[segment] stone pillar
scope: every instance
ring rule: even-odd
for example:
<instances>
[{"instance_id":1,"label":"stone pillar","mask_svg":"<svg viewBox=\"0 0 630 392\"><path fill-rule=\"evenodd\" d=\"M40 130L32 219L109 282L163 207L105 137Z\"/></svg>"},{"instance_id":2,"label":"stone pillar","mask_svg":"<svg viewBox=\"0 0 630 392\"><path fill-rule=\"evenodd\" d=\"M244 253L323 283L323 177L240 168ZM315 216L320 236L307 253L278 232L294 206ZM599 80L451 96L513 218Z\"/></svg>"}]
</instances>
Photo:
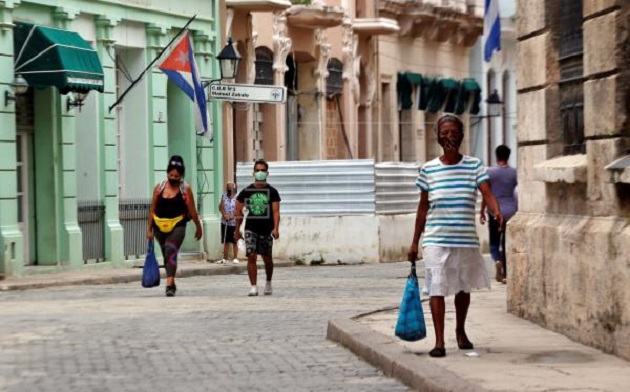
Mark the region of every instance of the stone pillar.
<instances>
[{"instance_id":1,"label":"stone pillar","mask_svg":"<svg viewBox=\"0 0 630 392\"><path fill-rule=\"evenodd\" d=\"M209 137L196 136L196 148L200 157L194 166L191 161L190 167L196 166L196 182L193 187L196 191L195 195L204 232L203 241L199 242L199 251L203 251L208 259L218 259L220 251L220 218L218 212L217 195L223 188L213 186L218 173L214 168L212 159L216 152L216 146L220 146L216 140L212 143ZM218 79L212 67L214 60L212 54L213 41L207 31L195 31L193 37L196 61L202 80ZM221 124L214 119L213 103L208 100L208 131L216 137L220 133L214 125ZM194 238L194 224L188 225L192 231L188 233L190 239Z\"/></svg>"},{"instance_id":2,"label":"stone pillar","mask_svg":"<svg viewBox=\"0 0 630 392\"><path fill-rule=\"evenodd\" d=\"M365 106L366 128L367 146L368 156L378 162L378 135L379 127L374 122L378 120L379 116L375 114L377 107L373 104L377 94L377 88L379 79L379 75L377 71L375 51L375 44L369 40L366 45L364 60L365 84L365 91L361 91L361 104Z\"/></svg>"},{"instance_id":3,"label":"stone pillar","mask_svg":"<svg viewBox=\"0 0 630 392\"><path fill-rule=\"evenodd\" d=\"M14 79L13 60L14 56L13 41L13 11L17 4L12 0L0 1L0 57L7 58L11 61L0 62L0 92L1 96L0 107L0 157L0 178L4 184L16 184L17 180L15 160L16 148L16 133L15 102L10 102L6 107L4 101L4 94L7 90L13 95L10 86ZM16 187L4 187L0 190L0 250L0 275L6 277L22 275L24 269L23 238L17 222L17 208Z\"/></svg>"},{"instance_id":4,"label":"stone pillar","mask_svg":"<svg viewBox=\"0 0 630 392\"><path fill-rule=\"evenodd\" d=\"M327 42L325 30L319 28L315 33L315 38L317 66L314 70L314 75L316 79L316 90L320 93L316 96L317 102L317 123L319 139L319 153L316 157L323 160L329 158L327 155L327 142L326 138L327 128L327 109L325 93L326 87L326 79L328 76L328 61L330 58L332 45Z\"/></svg>"},{"instance_id":5,"label":"stone pillar","mask_svg":"<svg viewBox=\"0 0 630 392\"><path fill-rule=\"evenodd\" d=\"M151 95L149 102L149 112L152 116L152 120L149 124L148 145L151 147L149 153L149 169L153 174L149 176L150 190L157 183L164 179L165 164L168 160L169 156L168 151L167 94L167 76L156 67L153 67L146 76L147 82L147 89ZM161 51L167 44L167 34L168 30L167 26L154 24L150 24L146 26L146 39L147 45L146 54L147 62L152 61Z\"/></svg>"},{"instance_id":6,"label":"stone pillar","mask_svg":"<svg viewBox=\"0 0 630 392\"><path fill-rule=\"evenodd\" d=\"M259 138L255 131L254 121L256 114L256 109L257 105L253 104L247 104L247 110L240 111L240 115L244 117L245 126L244 131L239 133L245 136L239 142L244 144L244 155L241 161L249 162L256 158L255 149L255 145ZM251 12L247 16L247 26L248 38L246 41L246 84L254 84L256 70L255 66L256 56L255 52L258 36L257 32L253 32L253 18ZM240 135L237 131L236 135Z\"/></svg>"},{"instance_id":7,"label":"stone pillar","mask_svg":"<svg viewBox=\"0 0 630 392\"><path fill-rule=\"evenodd\" d=\"M284 75L287 70L286 64L286 60L292 45L292 40L288 37L286 15L282 12L274 12L273 17L273 37L274 61L273 68L275 72L275 84L284 86ZM276 134L274 135L277 142L277 148L275 160L280 161L286 160L286 105L274 105L274 117L273 121L275 125ZM269 137L272 135L263 135L263 137Z\"/></svg>"},{"instance_id":8,"label":"stone pillar","mask_svg":"<svg viewBox=\"0 0 630 392\"><path fill-rule=\"evenodd\" d=\"M117 99L116 86L116 70L114 62L109 56L115 54L114 41L112 35L118 20L106 15L96 17L97 42L96 48L103 67L104 75L104 92L99 95L99 111L101 115L98 123L100 144L102 149L100 156L101 178L101 188L103 192L105 208L105 258L110 261L116 266L122 266L124 258L124 233L119 221L119 196L118 185L119 181L118 162L117 129L118 125L115 107L110 113L109 108Z\"/></svg>"},{"instance_id":9,"label":"stone pillar","mask_svg":"<svg viewBox=\"0 0 630 392\"><path fill-rule=\"evenodd\" d=\"M584 5L584 18L588 18L583 25L584 47L584 76L587 80L584 84L584 132L586 140L588 157L587 176L587 194L589 209L594 216L612 216L621 207L614 183L605 181L606 175L605 165L627 154L630 147L630 129L627 125L630 115L626 97L630 79L630 72L626 65L630 59L630 53L627 49L627 33L630 8L620 10L615 1L609 2L592 1L585 0Z\"/></svg>"},{"instance_id":10,"label":"stone pillar","mask_svg":"<svg viewBox=\"0 0 630 392\"><path fill-rule=\"evenodd\" d=\"M74 99L74 94L70 93L60 99L61 121L59 131L60 150L58 152L61 157L60 166L61 174L59 178L61 183L59 188L61 192L57 197L64 199L61 205L60 218L63 229L58 236L60 251L60 261L68 262L71 268L78 268L83 264L82 235L78 223L76 155L76 128L75 115L77 108L68 108L66 104L68 100ZM67 31L69 23L76 17L78 11L64 7L57 7L53 15L56 27Z\"/></svg>"},{"instance_id":11,"label":"stone pillar","mask_svg":"<svg viewBox=\"0 0 630 392\"><path fill-rule=\"evenodd\" d=\"M358 48L359 42L352 29L352 21L350 17L345 16L343 26L342 48L344 69L343 67L344 92L342 104L342 110L344 123L343 124L350 147L352 158L356 159L359 155L358 136L358 105L360 101L360 88L359 83L360 61L358 53Z\"/></svg>"}]
</instances>

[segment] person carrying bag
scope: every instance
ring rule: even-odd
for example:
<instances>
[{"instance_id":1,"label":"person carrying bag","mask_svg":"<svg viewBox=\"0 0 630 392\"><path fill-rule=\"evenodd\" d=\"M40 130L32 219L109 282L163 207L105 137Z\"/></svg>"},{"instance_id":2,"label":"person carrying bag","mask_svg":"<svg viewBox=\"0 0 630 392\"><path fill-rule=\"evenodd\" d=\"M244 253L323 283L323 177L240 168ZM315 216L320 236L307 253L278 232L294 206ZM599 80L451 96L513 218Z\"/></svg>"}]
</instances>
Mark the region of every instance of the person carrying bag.
<instances>
[{"instance_id":1,"label":"person carrying bag","mask_svg":"<svg viewBox=\"0 0 630 392\"><path fill-rule=\"evenodd\" d=\"M417 341L426 337L426 327L422 305L420 298L420 293L415 262L412 262L411 271L407 279L404 293L399 311L398 318L395 330L395 335L401 339L407 341Z\"/></svg>"},{"instance_id":2,"label":"person carrying bag","mask_svg":"<svg viewBox=\"0 0 630 392\"><path fill-rule=\"evenodd\" d=\"M152 240L148 242L148 246L147 253L145 261L143 268L142 281L142 287L149 288L159 286L160 282L160 274L159 267L154 251L154 244Z\"/></svg>"}]
</instances>

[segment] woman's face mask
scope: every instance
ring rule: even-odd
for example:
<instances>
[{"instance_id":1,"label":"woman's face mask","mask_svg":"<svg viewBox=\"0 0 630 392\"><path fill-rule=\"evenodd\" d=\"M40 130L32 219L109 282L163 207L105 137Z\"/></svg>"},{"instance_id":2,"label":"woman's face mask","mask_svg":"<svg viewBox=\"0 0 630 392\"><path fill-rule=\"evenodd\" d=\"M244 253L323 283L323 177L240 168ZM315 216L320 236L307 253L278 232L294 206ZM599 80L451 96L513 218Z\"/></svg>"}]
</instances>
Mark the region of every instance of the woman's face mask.
<instances>
[{"instance_id":1,"label":"woman's face mask","mask_svg":"<svg viewBox=\"0 0 630 392\"><path fill-rule=\"evenodd\" d=\"M446 151L458 151L463 141L463 134L454 123L447 122L440 126L440 128L438 131L438 142L442 148Z\"/></svg>"},{"instance_id":2,"label":"woman's face mask","mask_svg":"<svg viewBox=\"0 0 630 392\"><path fill-rule=\"evenodd\" d=\"M179 178L169 178L168 180L170 185L175 186L179 186L182 180L181 177Z\"/></svg>"},{"instance_id":3,"label":"woman's face mask","mask_svg":"<svg viewBox=\"0 0 630 392\"><path fill-rule=\"evenodd\" d=\"M235 190L233 188L229 187L226 190L227 195L230 196L235 193L234 192Z\"/></svg>"}]
</instances>

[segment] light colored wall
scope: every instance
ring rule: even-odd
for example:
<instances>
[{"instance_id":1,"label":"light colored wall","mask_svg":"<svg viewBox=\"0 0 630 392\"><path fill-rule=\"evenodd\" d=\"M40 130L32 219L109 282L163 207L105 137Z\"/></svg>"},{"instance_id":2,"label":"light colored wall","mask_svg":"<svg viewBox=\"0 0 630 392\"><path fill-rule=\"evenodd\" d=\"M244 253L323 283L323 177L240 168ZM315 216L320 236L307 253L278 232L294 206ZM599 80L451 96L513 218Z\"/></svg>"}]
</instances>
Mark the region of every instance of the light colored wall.
<instances>
[{"instance_id":1,"label":"light colored wall","mask_svg":"<svg viewBox=\"0 0 630 392\"><path fill-rule=\"evenodd\" d=\"M40 163L36 168L38 226L37 243L39 264L61 264L76 268L82 266L81 237L77 214L77 200L102 199L106 206L105 248L106 260L117 266L125 265L122 249L123 233L118 220L118 148L116 111L109 113L109 107L116 99L115 65L110 57L116 55L114 45L136 52L124 60L133 76L137 77L147 64L167 42L167 34L181 28L191 15L191 9L197 10L197 19L189 26L196 36L210 42L197 48L202 76L208 78L216 75L217 67L205 64L217 50L215 38L218 31L218 1L193 2L157 0L125 3L107 1L75 2L72 8L56 7L53 3L39 4L31 2L0 2L0 12L7 23L18 21L57 27L76 31L96 49L105 72L105 93L90 93L81 110L74 108L67 110L65 105L69 97L62 97L56 89L37 91L35 100L36 132L40 139L34 146L41 154L34 154ZM128 197L147 197L157 169L163 177L167 139L164 124L157 120L159 112L165 113L165 81L150 71L125 99L128 115L120 119L131 132L125 135L128 156L123 158L134 165L128 165ZM23 274L22 237L16 223L15 194L0 194L0 247L5 250L0 256L0 273L9 276ZM222 170L220 134L212 147L206 142L198 142L204 153L202 159L204 167L200 169L208 177L204 195L212 194L217 184L223 182L220 174L215 176L214 169ZM0 84L12 82L13 33L5 29L0 38L0 60ZM209 228L216 226L216 205L206 198L202 204L214 206L203 213L204 225L208 237L206 253L212 253L219 236ZM11 142L2 145L15 153L15 127L4 126L0 138ZM6 183L15 182L15 158L11 165L0 166L0 175ZM15 124L14 109L0 109L0 119L8 124ZM197 189L195 159L191 158L192 186ZM213 118L221 120L221 114L211 107ZM148 43L149 35L162 37ZM188 138L193 147L196 143L195 135Z\"/></svg>"},{"instance_id":2,"label":"light colored wall","mask_svg":"<svg viewBox=\"0 0 630 392\"><path fill-rule=\"evenodd\" d=\"M487 77L490 70L494 71L495 78L493 84L505 105L507 121L506 122L505 139L503 138L504 116L492 118L472 118L473 126L471 130L471 154L481 159L488 166L495 164L494 149L501 144L506 144L512 151L509 164L514 167L518 165L517 132L516 65L517 60L516 29L513 11L515 4L514 0L505 0L500 5L500 9L502 20L501 50L493 55L489 64L483 60L483 37L479 38L472 51L471 58L471 74L477 81L482 89L482 102L479 116L484 116L488 114L488 108L485 102L492 90L487 89ZM506 71L510 75L507 93L503 88L503 76ZM492 123L492 132L491 143L489 152L487 142L489 121Z\"/></svg>"},{"instance_id":3,"label":"light colored wall","mask_svg":"<svg viewBox=\"0 0 630 392\"><path fill-rule=\"evenodd\" d=\"M404 215L367 215L324 217L292 216L282 216L280 230L282 238L274 243L274 257L281 259L299 260L308 264L314 261L328 264L349 263L362 263L395 262L405 260L411 238L415 214Z\"/></svg>"},{"instance_id":4,"label":"light colored wall","mask_svg":"<svg viewBox=\"0 0 630 392\"><path fill-rule=\"evenodd\" d=\"M150 193L149 184L149 177L148 118L147 107L148 93L147 82L144 78L130 91L121 104L120 118L118 119L121 132L120 139L122 155L121 189L120 198L147 198ZM131 75L139 75L146 67L146 54L144 49L121 48L117 48L117 53L129 71ZM122 92L129 86L131 82L121 77Z\"/></svg>"},{"instance_id":5,"label":"light colored wall","mask_svg":"<svg viewBox=\"0 0 630 392\"><path fill-rule=\"evenodd\" d=\"M396 83L397 73L407 71L417 73L430 77L445 77L459 79L470 77L470 48L406 37L393 36L379 36L379 70L381 81L379 96L380 104L387 104L381 110L381 114L378 120L381 128L379 145L380 159L385 160L391 159L399 160L398 129L399 120L398 103L396 93ZM412 150L415 157L415 162L434 158L436 149L431 139L435 116L421 112L408 115L404 119L410 119L412 123L404 127L405 131L415 137L416 143ZM382 83L390 83L388 98L382 96ZM412 112L417 112L417 98L414 94ZM463 150L467 151L469 138L466 138ZM467 122L467 116L463 116L463 121ZM392 152L384 152L387 148Z\"/></svg>"}]
</instances>

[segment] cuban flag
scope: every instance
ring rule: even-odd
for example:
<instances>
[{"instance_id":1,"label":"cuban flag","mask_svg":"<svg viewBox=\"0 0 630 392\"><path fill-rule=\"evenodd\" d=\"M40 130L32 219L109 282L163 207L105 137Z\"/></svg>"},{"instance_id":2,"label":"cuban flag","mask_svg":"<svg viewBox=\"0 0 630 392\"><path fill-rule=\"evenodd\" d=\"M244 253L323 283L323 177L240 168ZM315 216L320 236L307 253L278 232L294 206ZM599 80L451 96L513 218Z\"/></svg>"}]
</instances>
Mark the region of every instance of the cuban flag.
<instances>
[{"instance_id":1,"label":"cuban flag","mask_svg":"<svg viewBox=\"0 0 630 392\"><path fill-rule=\"evenodd\" d=\"M193 101L196 123L196 132L198 135L209 136L208 125L207 104L203 86L200 77L199 71L195 59L191 39L188 31L186 31L173 47L173 49L163 62L159 65L159 69L167 75L170 80L174 83Z\"/></svg>"},{"instance_id":2,"label":"cuban flag","mask_svg":"<svg viewBox=\"0 0 630 392\"><path fill-rule=\"evenodd\" d=\"M500 51L501 47L501 30L499 8L498 0L485 0L484 27L483 41L484 47L484 61L489 62L492 56L495 51Z\"/></svg>"}]
</instances>

